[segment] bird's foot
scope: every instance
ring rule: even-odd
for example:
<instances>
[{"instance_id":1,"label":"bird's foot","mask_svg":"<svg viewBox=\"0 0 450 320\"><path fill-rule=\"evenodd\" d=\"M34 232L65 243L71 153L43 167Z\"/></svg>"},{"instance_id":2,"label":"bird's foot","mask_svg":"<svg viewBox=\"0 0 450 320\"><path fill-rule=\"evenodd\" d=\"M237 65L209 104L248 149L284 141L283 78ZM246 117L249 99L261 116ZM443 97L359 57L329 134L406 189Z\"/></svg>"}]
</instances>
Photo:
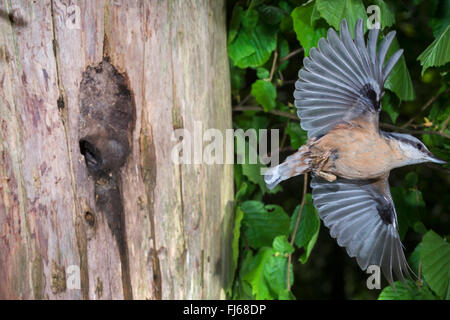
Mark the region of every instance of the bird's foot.
<instances>
[{"instance_id":1,"label":"bird's foot","mask_svg":"<svg viewBox=\"0 0 450 320\"><path fill-rule=\"evenodd\" d=\"M332 182L336 180L337 178L336 176L330 173L329 173L322 171L315 171L315 174L320 177L328 181L328 182Z\"/></svg>"}]
</instances>

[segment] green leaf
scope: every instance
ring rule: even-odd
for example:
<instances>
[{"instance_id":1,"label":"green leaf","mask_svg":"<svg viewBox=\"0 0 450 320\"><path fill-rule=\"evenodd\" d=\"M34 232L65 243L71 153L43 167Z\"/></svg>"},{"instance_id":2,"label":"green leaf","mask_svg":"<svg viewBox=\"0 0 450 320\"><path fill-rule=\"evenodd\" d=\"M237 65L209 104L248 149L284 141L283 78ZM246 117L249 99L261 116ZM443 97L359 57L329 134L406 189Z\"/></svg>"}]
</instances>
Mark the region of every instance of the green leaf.
<instances>
[{"instance_id":1,"label":"green leaf","mask_svg":"<svg viewBox=\"0 0 450 320\"><path fill-rule=\"evenodd\" d=\"M253 248L257 249L266 246L272 246L273 241L277 236L282 235L288 236L290 219L289 217L281 207L276 205L265 205L259 201L250 200L242 203L241 208L244 213L244 217L242 223L244 227L244 231L248 244Z\"/></svg>"},{"instance_id":2,"label":"green leaf","mask_svg":"<svg viewBox=\"0 0 450 320\"><path fill-rule=\"evenodd\" d=\"M243 12L243 8L239 5L235 5L233 9L232 15L229 27L228 36L228 43L230 43L234 40L238 33L240 25L241 20L241 16Z\"/></svg>"},{"instance_id":3,"label":"green leaf","mask_svg":"<svg viewBox=\"0 0 450 320\"><path fill-rule=\"evenodd\" d=\"M282 9L278 7L270 5L262 5L258 10L263 21L271 25L278 25L286 15L286 12Z\"/></svg>"},{"instance_id":4,"label":"green leaf","mask_svg":"<svg viewBox=\"0 0 450 320\"><path fill-rule=\"evenodd\" d=\"M444 299L450 299L450 244L448 243L437 234L431 230L423 237L420 253L420 257L422 262L422 271L424 279L433 291L440 297Z\"/></svg>"},{"instance_id":5,"label":"green leaf","mask_svg":"<svg viewBox=\"0 0 450 320\"><path fill-rule=\"evenodd\" d=\"M258 67L260 68L257 68L256 73L257 71L257 77L260 79L265 79L269 78L270 74L269 70L266 69L262 67Z\"/></svg>"},{"instance_id":6,"label":"green leaf","mask_svg":"<svg viewBox=\"0 0 450 320\"><path fill-rule=\"evenodd\" d=\"M405 183L406 187L411 188L413 188L417 186L418 180L418 176L416 172L409 172L405 177Z\"/></svg>"},{"instance_id":7,"label":"green leaf","mask_svg":"<svg viewBox=\"0 0 450 320\"><path fill-rule=\"evenodd\" d=\"M415 232L423 235L424 234L428 231L425 225L420 221L416 221L413 226L413 229Z\"/></svg>"},{"instance_id":8,"label":"green leaf","mask_svg":"<svg viewBox=\"0 0 450 320\"><path fill-rule=\"evenodd\" d=\"M326 35L326 29L318 27L318 28L313 27L312 22L312 15L314 7L314 3L310 2L305 5L300 6L295 9L291 14L293 22L295 32L298 40L304 49L304 53L305 57L309 55L309 50L313 47L317 46L318 40Z\"/></svg>"},{"instance_id":9,"label":"green leaf","mask_svg":"<svg viewBox=\"0 0 450 320\"><path fill-rule=\"evenodd\" d=\"M239 249L239 243L241 226L241 222L244 216L244 213L240 207L237 207L235 215L234 223L233 236L232 245L232 249L233 272L233 275L238 265Z\"/></svg>"},{"instance_id":10,"label":"green leaf","mask_svg":"<svg viewBox=\"0 0 450 320\"><path fill-rule=\"evenodd\" d=\"M257 159L257 163L250 163L250 153L257 154L255 148L251 146L248 142L245 142L245 149L241 151L242 150L237 149L236 152L237 156L244 159L243 163L241 165L242 170L242 174L247 177L249 181L259 186L260 189L263 194L267 193L274 194L282 190L281 186L277 186L272 190L268 189L264 180L264 176L261 174L261 170L267 167ZM253 117L251 123L253 128L257 128L258 124L257 122L260 117ZM260 118L263 120L268 120L264 118ZM245 154L240 153L245 151Z\"/></svg>"},{"instance_id":11,"label":"green leaf","mask_svg":"<svg viewBox=\"0 0 450 320\"><path fill-rule=\"evenodd\" d=\"M394 104L394 97L389 93L391 92L386 92L383 98L382 99L382 109L388 113L393 123L395 124L397 119L399 115L399 113L396 109L396 107Z\"/></svg>"},{"instance_id":12,"label":"green leaf","mask_svg":"<svg viewBox=\"0 0 450 320\"><path fill-rule=\"evenodd\" d=\"M450 24L419 56L418 59L423 67L422 70L422 76L429 67L437 66L441 66L445 64L450 61Z\"/></svg>"},{"instance_id":13,"label":"green leaf","mask_svg":"<svg viewBox=\"0 0 450 320\"><path fill-rule=\"evenodd\" d=\"M230 74L231 86L232 90L237 92L241 89L244 82L244 78L246 73L246 69L241 69L234 66L230 66Z\"/></svg>"},{"instance_id":14,"label":"green leaf","mask_svg":"<svg viewBox=\"0 0 450 320\"><path fill-rule=\"evenodd\" d=\"M270 294L270 290L264 275L267 262L271 259L273 252L272 248L264 247L259 250L255 257L251 261L248 269L249 271L244 275L243 280L247 281L251 285L252 289L252 293L256 299L260 300L263 299L273 299L274 297Z\"/></svg>"},{"instance_id":15,"label":"green leaf","mask_svg":"<svg viewBox=\"0 0 450 320\"><path fill-rule=\"evenodd\" d=\"M250 10L246 10L241 16L242 21L241 22L244 28L251 31L251 30L255 28L258 22L259 18L258 12L256 10L248 9Z\"/></svg>"},{"instance_id":16,"label":"green leaf","mask_svg":"<svg viewBox=\"0 0 450 320\"><path fill-rule=\"evenodd\" d=\"M303 264L307 261L317 239L320 228L320 219L315 208L312 203L312 199L311 194L306 194L306 199L301 215L300 220L294 241L295 245L299 248L304 248L304 252L300 258L300 260ZM290 227L290 233L292 234L295 228L297 222L297 218L299 213L300 205L295 208L294 213L291 218Z\"/></svg>"},{"instance_id":17,"label":"green leaf","mask_svg":"<svg viewBox=\"0 0 450 320\"><path fill-rule=\"evenodd\" d=\"M290 52L288 41L284 38L280 36L278 40L278 48L279 58L280 60L288 55ZM277 70L279 71L283 71L288 65L289 64L289 60L288 60L286 61L285 61L279 66Z\"/></svg>"},{"instance_id":18,"label":"green leaf","mask_svg":"<svg viewBox=\"0 0 450 320\"><path fill-rule=\"evenodd\" d=\"M229 56L233 61L235 65L241 68L246 68L247 66L240 62L245 58L255 54L256 50L254 46L252 45L251 40L251 35L244 31L238 34L232 43L228 45L228 52Z\"/></svg>"},{"instance_id":19,"label":"green leaf","mask_svg":"<svg viewBox=\"0 0 450 320\"><path fill-rule=\"evenodd\" d=\"M275 252L273 252L272 256L267 261L265 266L264 275L267 283L271 292L271 295L280 300L280 296L283 296L284 291L287 289L287 270L288 258ZM290 276L290 283L293 284L293 280L292 263L289 268Z\"/></svg>"},{"instance_id":20,"label":"green leaf","mask_svg":"<svg viewBox=\"0 0 450 320\"><path fill-rule=\"evenodd\" d=\"M416 274L418 274L420 259L420 253L421 243L419 243L411 254L408 260L409 264L415 273Z\"/></svg>"},{"instance_id":21,"label":"green leaf","mask_svg":"<svg viewBox=\"0 0 450 320\"><path fill-rule=\"evenodd\" d=\"M379 295L378 300L435 300L436 298L428 287L419 287L415 285L412 281L406 280L408 284L409 288L402 282L398 281L394 282L395 289L390 286L385 287Z\"/></svg>"},{"instance_id":22,"label":"green leaf","mask_svg":"<svg viewBox=\"0 0 450 320\"><path fill-rule=\"evenodd\" d=\"M343 0L339 1L331 0L317 0L316 3L317 9L322 17L332 26L337 30L339 30L340 24L342 19L346 18L352 37L354 34L354 26L356 25L356 21L360 18L364 18L364 26L366 29L366 24L367 16L365 6L361 0Z\"/></svg>"},{"instance_id":23,"label":"green leaf","mask_svg":"<svg viewBox=\"0 0 450 320\"><path fill-rule=\"evenodd\" d=\"M244 182L240 185L240 186L238 191L236 192L235 197L235 202L238 203L242 197L246 194L248 188L248 184Z\"/></svg>"},{"instance_id":24,"label":"green leaf","mask_svg":"<svg viewBox=\"0 0 450 320\"><path fill-rule=\"evenodd\" d=\"M425 205L423 200L422 193L418 190L411 188L406 189L402 187L391 187L391 193L394 200L395 205L398 217L399 227L399 234L401 239L403 239L409 227L414 227L415 223L419 221L420 215L420 211Z\"/></svg>"},{"instance_id":25,"label":"green leaf","mask_svg":"<svg viewBox=\"0 0 450 320\"><path fill-rule=\"evenodd\" d=\"M235 39L228 46L228 52L230 57L238 68L245 68L250 67L255 68L261 66L267 62L276 47L276 30L269 28L263 24L259 23L252 29L245 28L241 29Z\"/></svg>"},{"instance_id":26,"label":"green leaf","mask_svg":"<svg viewBox=\"0 0 450 320\"><path fill-rule=\"evenodd\" d=\"M411 78L405 60L404 55L402 55L390 74L385 83L385 87L395 93L400 100L407 101L415 99L415 95L413 86ZM389 49L386 58L386 62L390 57L390 56L396 52L400 49L397 39L394 38L393 42Z\"/></svg>"},{"instance_id":27,"label":"green leaf","mask_svg":"<svg viewBox=\"0 0 450 320\"><path fill-rule=\"evenodd\" d=\"M274 252L278 252L282 254L289 254L294 252L294 247L290 244L285 235L281 235L283 236L278 236L274 239L273 244L273 249L276 251Z\"/></svg>"},{"instance_id":28,"label":"green leaf","mask_svg":"<svg viewBox=\"0 0 450 320\"><path fill-rule=\"evenodd\" d=\"M300 122L289 122L286 128L286 132L290 138L291 145L293 149L297 149L301 147L301 146L305 144L308 138L307 136L307 132L302 129L299 123Z\"/></svg>"},{"instance_id":29,"label":"green leaf","mask_svg":"<svg viewBox=\"0 0 450 320\"><path fill-rule=\"evenodd\" d=\"M271 257L267 262L265 268L265 277L271 291L272 295L279 299L285 299L291 296L286 295L287 283L288 255L294 252L294 248L290 244L287 239L287 237L283 235L275 238L273 242L273 253ZM293 283L293 277L292 263L289 267L290 276L289 277L291 286Z\"/></svg>"},{"instance_id":30,"label":"green leaf","mask_svg":"<svg viewBox=\"0 0 450 320\"><path fill-rule=\"evenodd\" d=\"M239 272L236 280L233 286L233 293L232 298L235 300L239 300L243 299L247 300L254 299L252 292L252 288L250 284L244 280L245 275L251 270L251 264L254 258L251 250L246 250L243 256L245 257L241 261Z\"/></svg>"},{"instance_id":31,"label":"green leaf","mask_svg":"<svg viewBox=\"0 0 450 320\"><path fill-rule=\"evenodd\" d=\"M257 102L261 105L266 112L275 108L276 104L276 99L277 93L275 87L271 82L263 80L258 80L253 83L251 90L251 93L255 98Z\"/></svg>"}]
</instances>

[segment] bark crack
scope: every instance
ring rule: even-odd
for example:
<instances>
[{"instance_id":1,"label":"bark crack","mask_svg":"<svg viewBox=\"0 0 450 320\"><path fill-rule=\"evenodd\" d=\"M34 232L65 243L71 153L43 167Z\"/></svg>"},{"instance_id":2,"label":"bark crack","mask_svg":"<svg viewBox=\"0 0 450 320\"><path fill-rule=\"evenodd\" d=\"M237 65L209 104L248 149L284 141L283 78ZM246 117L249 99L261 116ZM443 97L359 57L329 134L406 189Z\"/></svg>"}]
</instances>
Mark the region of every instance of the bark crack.
<instances>
[{"instance_id":1,"label":"bark crack","mask_svg":"<svg viewBox=\"0 0 450 320\"><path fill-rule=\"evenodd\" d=\"M153 280L154 298L158 300L162 300L162 277L156 237L155 217L153 201L154 197L154 189L156 182L156 159L154 142L152 129L145 126L146 122L142 120L146 114L144 111L146 106L145 85L146 79L145 75L146 47L146 42L144 42L143 49L143 60L141 72L142 74L142 103L141 122L140 143L141 170L146 190L147 206L150 224L151 241L153 246L152 255ZM148 14L147 10L143 10L144 13L145 39L147 39Z\"/></svg>"},{"instance_id":2,"label":"bark crack","mask_svg":"<svg viewBox=\"0 0 450 320\"><path fill-rule=\"evenodd\" d=\"M58 95L57 104L60 113L63 126L69 162L70 172L70 179L72 195L75 210L75 221L78 221L77 217L81 209L80 204L76 201L78 192L77 191L77 186L75 182L75 177L72 153L72 150L70 146L70 137L68 127L68 111L65 107L67 104L65 92L62 84L60 67L59 50L56 33L54 0L50 0L52 32L52 42L55 65ZM80 225L75 222L75 231L80 262L81 289L83 298L88 300L89 296L89 282L87 253L86 248L86 244L79 232Z\"/></svg>"}]
</instances>

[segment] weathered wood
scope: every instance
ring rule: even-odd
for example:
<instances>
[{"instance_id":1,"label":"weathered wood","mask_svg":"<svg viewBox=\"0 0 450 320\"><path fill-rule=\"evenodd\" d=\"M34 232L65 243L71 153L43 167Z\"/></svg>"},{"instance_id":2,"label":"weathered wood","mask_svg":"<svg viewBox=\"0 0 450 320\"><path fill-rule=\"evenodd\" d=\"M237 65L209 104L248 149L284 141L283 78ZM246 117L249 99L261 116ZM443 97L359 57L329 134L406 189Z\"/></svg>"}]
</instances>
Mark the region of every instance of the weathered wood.
<instances>
[{"instance_id":1,"label":"weathered wood","mask_svg":"<svg viewBox=\"0 0 450 320\"><path fill-rule=\"evenodd\" d=\"M175 128L183 128L193 132L195 121L201 121L204 128L216 128L223 132L231 126L231 117L224 3L216 0L150 1L99 0L93 1L6 1L0 7L0 112L0 298L41 299L140 299L225 298L224 290L229 280L229 263L233 191L232 165L174 164L170 157L175 142L171 134ZM124 214L127 266L121 258L118 243L107 221L108 210L96 205L94 180L88 170L79 146L80 83L86 67L99 65L106 58L125 78L136 109L134 128L130 137L130 154L119 172L120 199ZM79 267L82 287L75 290L67 280Z\"/></svg>"}]
</instances>

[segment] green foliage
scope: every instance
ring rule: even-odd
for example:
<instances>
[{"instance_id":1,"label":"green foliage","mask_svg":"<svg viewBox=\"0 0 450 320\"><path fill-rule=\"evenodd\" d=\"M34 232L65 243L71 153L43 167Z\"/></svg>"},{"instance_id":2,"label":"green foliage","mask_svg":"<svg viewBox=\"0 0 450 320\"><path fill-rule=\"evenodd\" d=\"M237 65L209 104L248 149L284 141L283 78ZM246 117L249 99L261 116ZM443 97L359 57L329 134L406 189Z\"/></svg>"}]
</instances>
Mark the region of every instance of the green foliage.
<instances>
[{"instance_id":1,"label":"green foliage","mask_svg":"<svg viewBox=\"0 0 450 320\"><path fill-rule=\"evenodd\" d=\"M395 289L393 287L389 286L383 289L378 299L381 300L435 300L436 297L431 291L428 287L420 287L411 281L406 280L407 286L404 282L397 281L394 283Z\"/></svg>"},{"instance_id":2,"label":"green foliage","mask_svg":"<svg viewBox=\"0 0 450 320\"><path fill-rule=\"evenodd\" d=\"M429 67L436 66L441 66L445 64L450 61L450 25L448 25L446 29L433 41L418 58L418 59L423 67L422 72L422 76Z\"/></svg>"},{"instance_id":3,"label":"green foliage","mask_svg":"<svg viewBox=\"0 0 450 320\"><path fill-rule=\"evenodd\" d=\"M276 47L276 32L272 27L260 18L258 12L252 9L244 10L238 6L233 10L233 15L231 20L232 32L228 37L228 52L230 57L236 66L243 68L251 67L255 68L264 64L269 58L272 52Z\"/></svg>"},{"instance_id":4,"label":"green foliage","mask_svg":"<svg viewBox=\"0 0 450 320\"><path fill-rule=\"evenodd\" d=\"M332 26L338 30L342 18L346 19L353 34L354 25L358 18L364 18L364 28L367 33L367 20L372 21L372 12L365 11L370 4L380 7L381 38L394 29L397 35L388 53L388 57L401 47L405 51L386 82L380 124L397 126L399 132L410 131L416 134L437 157L450 161L450 107L448 103L450 79L449 61L450 57L449 21L450 0L419 1L367 0L236 0L228 2L228 47L233 105L240 107L232 113L234 129L280 129L281 160L306 143L308 135L292 117L296 112L293 102L294 84L303 59ZM350 298L369 297L383 299L449 299L449 258L447 242L430 230L434 229L440 234L448 234L448 223L442 218L450 206L450 200L444 195L449 193L448 164L438 171L427 166L407 167L391 173L391 191L397 211L400 236L407 245L407 252L411 266L421 279L415 282L395 283L396 291L389 286L380 292L368 291L363 280L354 280L362 275L335 275L331 272L318 271L316 261L328 260L329 251L319 244L327 237L319 237L320 220L312 203L311 195L307 193L299 224L294 236L301 200L301 183L286 183L271 191L266 186L261 171L267 166L260 161L252 165L249 156L250 144L246 142L244 148L236 148L236 155L244 161L235 165L235 224L232 240L234 280L229 296L234 299L295 299L295 297L322 298L327 296L337 277L345 277L346 290L336 289ZM315 281L308 288L325 288L314 296L307 295L306 283L309 274ZM416 244L419 237L424 237L411 254L410 242ZM329 264L344 264L342 260L330 260ZM352 266L345 269L356 269L352 258ZM334 244L335 252L343 252Z\"/></svg>"},{"instance_id":5,"label":"green foliage","mask_svg":"<svg viewBox=\"0 0 450 320\"><path fill-rule=\"evenodd\" d=\"M290 122L289 122L286 127L286 132L289 137L290 137L291 145L293 149L297 149L301 146L306 143L307 139L307 135L306 131L302 130L298 123Z\"/></svg>"},{"instance_id":6,"label":"green foliage","mask_svg":"<svg viewBox=\"0 0 450 320\"><path fill-rule=\"evenodd\" d=\"M340 1L328 0L316 0L316 7L320 14L320 16L326 20L330 26L334 27L334 29L339 30L340 24L343 19L346 19L351 31L352 36L354 36L354 30L353 26L355 25L358 18L363 18L365 23L367 19L366 9L362 1L363 0L344 0Z\"/></svg>"},{"instance_id":7,"label":"green foliage","mask_svg":"<svg viewBox=\"0 0 450 320\"><path fill-rule=\"evenodd\" d=\"M415 97L414 89L410 75L406 65L406 60L403 54L399 61L395 66L392 71L385 83L385 87L395 93L399 99L404 101L413 100ZM394 39L391 46L388 51L387 55L387 59L393 54L400 49L397 39Z\"/></svg>"},{"instance_id":8,"label":"green foliage","mask_svg":"<svg viewBox=\"0 0 450 320\"><path fill-rule=\"evenodd\" d=\"M389 286L383 289L379 297L380 300L430 300L441 299L450 300L450 244L439 236L434 231L430 230L425 234L421 243L416 248L411 255L409 261L415 271L419 274L419 268L423 278L414 283L408 280L406 285L401 282L395 282L395 289Z\"/></svg>"},{"instance_id":9,"label":"green foliage","mask_svg":"<svg viewBox=\"0 0 450 320\"><path fill-rule=\"evenodd\" d=\"M417 188L417 173L411 172L406 176L404 185L400 187L391 187L391 193L395 204L399 222L399 230L400 238L403 239L409 228L416 228L418 222L420 222L420 214L425 206L421 192Z\"/></svg>"},{"instance_id":10,"label":"green foliage","mask_svg":"<svg viewBox=\"0 0 450 320\"><path fill-rule=\"evenodd\" d=\"M277 235L287 235L289 231L289 225L290 221L289 217L285 212L282 207L274 205L264 205L264 203L257 201L252 200L242 203L241 208L244 213L243 226L244 224L244 231L248 244L253 248L257 249L266 246L270 246Z\"/></svg>"},{"instance_id":11,"label":"green foliage","mask_svg":"<svg viewBox=\"0 0 450 320\"><path fill-rule=\"evenodd\" d=\"M440 297L444 299L450 299L450 244L448 243L433 231L429 231L423 238L422 245L420 251L420 258L422 262L424 280L428 283L431 289Z\"/></svg>"},{"instance_id":12,"label":"green foliage","mask_svg":"<svg viewBox=\"0 0 450 320\"><path fill-rule=\"evenodd\" d=\"M300 261L305 264L317 239L320 227L320 220L316 210L312 203L312 198L310 194L306 194L306 200L301 214L297 232L295 236L294 241L295 245L299 248L304 248L304 253L300 257ZM295 209L291 219L290 230L292 235L297 222L298 215L300 211L300 205L295 208Z\"/></svg>"},{"instance_id":13,"label":"green foliage","mask_svg":"<svg viewBox=\"0 0 450 320\"><path fill-rule=\"evenodd\" d=\"M309 50L317 45L318 40L326 35L326 29L321 27L315 28L312 14L315 8L314 3L309 3L302 6L297 7L291 14L293 21L294 30L300 43L304 49L305 53L305 57L309 55Z\"/></svg>"},{"instance_id":14,"label":"green foliage","mask_svg":"<svg viewBox=\"0 0 450 320\"><path fill-rule=\"evenodd\" d=\"M394 102L395 97L388 91L384 96L382 99L382 106L383 110L387 112L390 117L391 121L395 124L397 119L399 115L396 104Z\"/></svg>"},{"instance_id":15,"label":"green foliage","mask_svg":"<svg viewBox=\"0 0 450 320\"><path fill-rule=\"evenodd\" d=\"M271 82L263 80L256 80L252 86L251 93L255 98L258 103L263 107L265 111L268 111L274 109L276 104L276 91L275 87Z\"/></svg>"}]
</instances>

